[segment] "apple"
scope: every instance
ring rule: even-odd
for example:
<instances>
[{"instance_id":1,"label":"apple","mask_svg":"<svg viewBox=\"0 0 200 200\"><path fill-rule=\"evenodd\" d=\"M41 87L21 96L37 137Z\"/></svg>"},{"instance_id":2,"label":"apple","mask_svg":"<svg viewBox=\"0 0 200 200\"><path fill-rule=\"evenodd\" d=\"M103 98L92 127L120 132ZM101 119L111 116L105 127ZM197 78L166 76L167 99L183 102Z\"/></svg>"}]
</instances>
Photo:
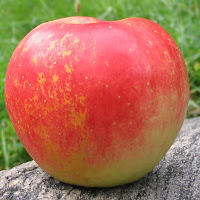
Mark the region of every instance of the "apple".
<instances>
[{"instance_id":1,"label":"apple","mask_svg":"<svg viewBox=\"0 0 200 200\"><path fill-rule=\"evenodd\" d=\"M5 99L8 112L11 120L20 140L30 155L44 171L60 181L72 184L91 187L109 187L128 183L138 180L154 168L166 153L174 141L182 125L186 113L189 96L189 84L187 71L183 57L173 38L159 25L149 20L141 18L129 18L116 21L103 21L90 17L68 17L41 24L28 33L15 50L11 58L7 69L5 89Z\"/></svg>"}]
</instances>

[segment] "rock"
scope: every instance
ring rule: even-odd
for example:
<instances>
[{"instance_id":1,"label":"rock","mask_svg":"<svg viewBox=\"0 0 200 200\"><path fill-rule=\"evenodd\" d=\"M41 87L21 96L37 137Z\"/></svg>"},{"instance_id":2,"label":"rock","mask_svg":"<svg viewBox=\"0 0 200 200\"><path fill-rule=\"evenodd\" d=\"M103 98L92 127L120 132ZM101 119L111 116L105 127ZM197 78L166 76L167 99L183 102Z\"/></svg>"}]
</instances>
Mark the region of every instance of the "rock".
<instances>
[{"instance_id":1,"label":"rock","mask_svg":"<svg viewBox=\"0 0 200 200\"><path fill-rule=\"evenodd\" d=\"M157 200L161 199L166 200L196 200L200 199L200 118L195 118L193 119L185 120L184 124L176 140L168 152L159 164L146 176L136 182L121 186L110 188L87 188L61 183L48 175L33 161L21 165L9 170L0 171L0 199L11 200L9 199L17 200L21 199L26 200L36 200L40 199L45 200L80 200L78 199L86 200L90 199L101 200L116 200L120 199L129 200L134 199L153 200Z\"/></svg>"}]
</instances>

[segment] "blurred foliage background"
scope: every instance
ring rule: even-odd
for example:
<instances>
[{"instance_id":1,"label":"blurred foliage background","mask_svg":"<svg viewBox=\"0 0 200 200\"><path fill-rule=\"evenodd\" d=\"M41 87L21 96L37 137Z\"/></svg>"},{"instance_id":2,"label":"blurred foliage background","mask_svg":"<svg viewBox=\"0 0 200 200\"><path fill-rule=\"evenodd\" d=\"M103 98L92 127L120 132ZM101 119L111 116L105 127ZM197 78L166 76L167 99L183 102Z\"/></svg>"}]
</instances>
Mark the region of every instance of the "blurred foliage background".
<instances>
[{"instance_id":1,"label":"blurred foliage background","mask_svg":"<svg viewBox=\"0 0 200 200\"><path fill-rule=\"evenodd\" d=\"M147 18L156 22L166 29L176 41L184 56L188 71L190 80L191 96L189 104L187 118L200 116L200 0L141 0L57 0L30 0L1 0L0 3L0 170L9 168L27 161L31 159L18 139L10 121L6 109L4 99L4 89L6 68L12 53L20 41L28 32L41 23L59 18L78 15L81 16L90 16L104 20L116 20L129 17L140 17Z\"/></svg>"}]
</instances>

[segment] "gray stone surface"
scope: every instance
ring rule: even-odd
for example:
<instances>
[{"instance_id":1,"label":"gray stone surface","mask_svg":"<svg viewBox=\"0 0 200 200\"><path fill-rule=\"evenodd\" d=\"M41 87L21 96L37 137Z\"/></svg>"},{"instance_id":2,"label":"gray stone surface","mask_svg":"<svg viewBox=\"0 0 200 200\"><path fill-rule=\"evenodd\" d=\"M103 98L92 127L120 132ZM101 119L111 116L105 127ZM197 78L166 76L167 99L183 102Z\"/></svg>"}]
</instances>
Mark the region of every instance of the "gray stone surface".
<instances>
[{"instance_id":1,"label":"gray stone surface","mask_svg":"<svg viewBox=\"0 0 200 200\"><path fill-rule=\"evenodd\" d=\"M59 182L48 175L33 161L21 165L12 169L4 171L0 171L0 199L11 200L9 199L18 200L35 200L39 199L46 200L86 200L90 199L101 200L116 200L120 199L129 200L133 199L156 200L160 199L167 200L200 200L200 118L193 118L195 119L186 120L177 139L168 152L156 168L147 175L138 181L133 183L118 187L110 188L87 188L69 185Z\"/></svg>"}]
</instances>

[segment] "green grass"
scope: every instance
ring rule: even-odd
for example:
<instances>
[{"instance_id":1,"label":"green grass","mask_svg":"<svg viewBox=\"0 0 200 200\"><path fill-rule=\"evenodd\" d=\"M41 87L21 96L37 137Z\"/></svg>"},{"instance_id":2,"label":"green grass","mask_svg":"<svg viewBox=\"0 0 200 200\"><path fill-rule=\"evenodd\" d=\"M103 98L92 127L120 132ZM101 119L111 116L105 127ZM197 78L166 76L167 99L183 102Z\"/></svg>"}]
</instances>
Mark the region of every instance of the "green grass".
<instances>
[{"instance_id":1,"label":"green grass","mask_svg":"<svg viewBox=\"0 0 200 200\"><path fill-rule=\"evenodd\" d=\"M77 14L77 7L75 10L74 0L29 0L0 0L0 6L1 10L0 15L0 169L7 169L31 159L26 152L18 139L6 112L4 97L4 89L6 68L13 51L21 39L32 29L36 26L41 23L59 18L76 15L91 16L104 20L115 20L130 17L141 17L150 19L158 23L168 31L176 41L180 48L184 56L188 70L190 81L191 91L191 95L188 112L188 117L200 116L200 5L199 0L141 0L84 0L80 1L81 6L80 10Z\"/></svg>"}]
</instances>

